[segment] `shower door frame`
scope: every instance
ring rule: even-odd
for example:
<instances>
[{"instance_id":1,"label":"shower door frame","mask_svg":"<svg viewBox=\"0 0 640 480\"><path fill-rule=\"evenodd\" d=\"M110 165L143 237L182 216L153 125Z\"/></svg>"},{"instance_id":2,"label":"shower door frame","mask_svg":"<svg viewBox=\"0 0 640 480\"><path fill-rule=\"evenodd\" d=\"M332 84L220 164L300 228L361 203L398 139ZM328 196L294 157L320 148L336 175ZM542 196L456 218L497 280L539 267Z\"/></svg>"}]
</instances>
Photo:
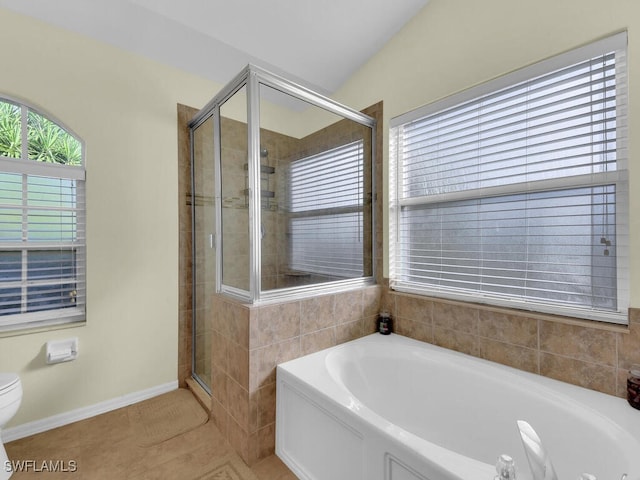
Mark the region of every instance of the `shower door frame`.
<instances>
[{"instance_id":1,"label":"shower door frame","mask_svg":"<svg viewBox=\"0 0 640 480\"><path fill-rule=\"evenodd\" d=\"M377 193L375 188L376 128L376 120L371 117L302 86L254 65L249 64L197 113L189 123L191 142L191 156L193 163L193 131L212 116L214 125L215 197L215 217L216 293L220 293L254 305L259 302L291 300L326 293L332 293L375 284L376 272L376 244L374 240L377 220L375 212L375 200ZM278 289L265 292L261 290L261 250L260 227L261 223L260 172L260 85L266 86L369 128L371 135L371 190L372 194L371 209L371 275L325 283ZM249 291L223 284L222 279L222 204L220 107L245 86L246 90L248 156L247 161L248 166L249 250Z\"/></svg>"},{"instance_id":2,"label":"shower door frame","mask_svg":"<svg viewBox=\"0 0 640 480\"><path fill-rule=\"evenodd\" d=\"M192 325L191 346L191 377L211 396L211 386L206 383L196 371L196 340L197 334L196 321L198 313L197 296L195 292L197 281L197 265L196 261L197 249L196 247L197 243L196 217L195 213L196 203L195 153L195 143L194 132L204 124L211 116L211 114L194 125L192 121L189 125L190 159L191 207L191 246L192 267L191 271L192 281L191 321ZM214 134L214 200L213 200L215 216L213 239L210 245L215 251L215 284L217 289L219 276L218 271L219 267L218 258L218 234L219 230L217 210L217 205L219 201L217 193L220 176L219 168L220 162L216 157L219 157L219 148L216 147ZM218 117L214 116L212 128L215 132L218 127L217 122Z\"/></svg>"}]
</instances>

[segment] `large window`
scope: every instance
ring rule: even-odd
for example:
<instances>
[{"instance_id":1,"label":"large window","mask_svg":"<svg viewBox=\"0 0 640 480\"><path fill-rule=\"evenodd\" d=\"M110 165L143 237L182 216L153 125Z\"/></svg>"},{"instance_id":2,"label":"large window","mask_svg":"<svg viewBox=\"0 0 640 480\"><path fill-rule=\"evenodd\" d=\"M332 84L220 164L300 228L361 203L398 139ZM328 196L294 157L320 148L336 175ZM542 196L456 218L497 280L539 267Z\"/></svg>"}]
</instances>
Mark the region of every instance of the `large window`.
<instances>
[{"instance_id":1,"label":"large window","mask_svg":"<svg viewBox=\"0 0 640 480\"><path fill-rule=\"evenodd\" d=\"M391 121L392 229L391 286L398 290L626 324L628 308L626 130L626 34L621 34L540 63L396 118Z\"/></svg>"},{"instance_id":2,"label":"large window","mask_svg":"<svg viewBox=\"0 0 640 480\"><path fill-rule=\"evenodd\" d=\"M289 265L292 270L339 278L349 278L363 276L363 210L364 206L363 181L363 142L361 140L292 162L288 172L288 200L290 247Z\"/></svg>"},{"instance_id":3,"label":"large window","mask_svg":"<svg viewBox=\"0 0 640 480\"><path fill-rule=\"evenodd\" d=\"M28 106L0 97L0 331L61 323L83 321L85 317L85 271L84 184L85 174L82 142L66 128Z\"/></svg>"}]
</instances>

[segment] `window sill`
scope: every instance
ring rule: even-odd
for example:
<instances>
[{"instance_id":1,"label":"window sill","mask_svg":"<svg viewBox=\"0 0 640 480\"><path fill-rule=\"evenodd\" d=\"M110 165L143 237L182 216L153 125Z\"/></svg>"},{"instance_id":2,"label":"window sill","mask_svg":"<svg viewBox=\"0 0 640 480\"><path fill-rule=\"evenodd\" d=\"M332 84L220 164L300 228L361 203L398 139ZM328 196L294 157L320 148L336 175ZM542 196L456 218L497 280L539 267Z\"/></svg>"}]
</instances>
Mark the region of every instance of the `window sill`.
<instances>
[{"instance_id":1,"label":"window sill","mask_svg":"<svg viewBox=\"0 0 640 480\"><path fill-rule=\"evenodd\" d=\"M45 332L60 330L72 328L83 327L87 324L86 320L71 322L60 323L60 320L55 320L50 323L43 323L36 325L16 325L0 328L0 338L12 337Z\"/></svg>"}]
</instances>

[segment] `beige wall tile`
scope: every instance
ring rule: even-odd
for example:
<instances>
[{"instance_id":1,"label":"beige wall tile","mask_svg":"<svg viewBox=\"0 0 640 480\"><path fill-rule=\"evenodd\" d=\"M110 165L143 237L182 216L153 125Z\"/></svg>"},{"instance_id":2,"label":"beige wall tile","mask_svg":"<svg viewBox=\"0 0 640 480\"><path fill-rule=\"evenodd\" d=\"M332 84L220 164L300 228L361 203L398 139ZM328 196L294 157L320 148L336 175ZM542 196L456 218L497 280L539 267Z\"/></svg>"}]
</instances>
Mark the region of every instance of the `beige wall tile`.
<instances>
[{"instance_id":1,"label":"beige wall tile","mask_svg":"<svg viewBox=\"0 0 640 480\"><path fill-rule=\"evenodd\" d=\"M335 314L336 324L343 324L353 322L361 319L363 315L363 295L362 290L357 290L336 294L335 297Z\"/></svg>"},{"instance_id":2,"label":"beige wall tile","mask_svg":"<svg viewBox=\"0 0 640 480\"><path fill-rule=\"evenodd\" d=\"M623 370L633 363L640 363L640 309L629 308L630 327L626 333L616 328L591 327L560 320L532 318L518 311L510 314L504 309L493 310L489 307L466 306L435 299L425 299L392 291L382 286L381 303L391 306L390 311L395 312L394 319L397 333L448 348L483 357L529 371L535 371L533 360L545 351L595 365L594 371L604 374L609 371L610 379L595 382L585 381L570 374L565 375L564 381L588 387L592 383L599 386L592 389L613 391L617 396L625 396L619 378L622 374L606 367L616 367ZM412 318L424 318L423 306L432 302L435 330L420 328ZM477 332L473 332L474 327L473 312L477 309ZM552 363L546 363L550 373Z\"/></svg>"},{"instance_id":3,"label":"beige wall tile","mask_svg":"<svg viewBox=\"0 0 640 480\"><path fill-rule=\"evenodd\" d=\"M377 315L373 315L375 316L370 316L363 318L361 322L362 324L362 335L366 336L367 335L377 332Z\"/></svg>"},{"instance_id":4,"label":"beige wall tile","mask_svg":"<svg viewBox=\"0 0 640 480\"><path fill-rule=\"evenodd\" d=\"M362 299L363 303L363 317L373 317L377 316L380 311L381 294L382 288L377 285L376 286L365 288L363 291L363 295Z\"/></svg>"},{"instance_id":5,"label":"beige wall tile","mask_svg":"<svg viewBox=\"0 0 640 480\"><path fill-rule=\"evenodd\" d=\"M232 314L229 326L230 339L237 344L245 348L249 348L249 310L246 306L238 304L232 304L231 310Z\"/></svg>"},{"instance_id":6,"label":"beige wall tile","mask_svg":"<svg viewBox=\"0 0 640 480\"><path fill-rule=\"evenodd\" d=\"M314 297L307 299L301 301L301 334L310 333L336 325L335 313L334 315L335 295L321 295L323 296Z\"/></svg>"},{"instance_id":7,"label":"beige wall tile","mask_svg":"<svg viewBox=\"0 0 640 480\"><path fill-rule=\"evenodd\" d=\"M246 462L248 466L252 466L256 464L260 460L259 456L259 452L258 431L249 434L248 439L248 461Z\"/></svg>"},{"instance_id":8,"label":"beige wall tile","mask_svg":"<svg viewBox=\"0 0 640 480\"><path fill-rule=\"evenodd\" d=\"M485 359L533 373L538 373L538 353L537 349L523 347L518 345L514 345L492 340L485 338L480 338L478 345L478 353L480 357Z\"/></svg>"},{"instance_id":9,"label":"beige wall tile","mask_svg":"<svg viewBox=\"0 0 640 480\"><path fill-rule=\"evenodd\" d=\"M479 310L479 319L478 330L480 336L506 343L538 349L538 322L536 319L487 310Z\"/></svg>"},{"instance_id":10,"label":"beige wall tile","mask_svg":"<svg viewBox=\"0 0 640 480\"><path fill-rule=\"evenodd\" d=\"M540 374L549 377L609 394L615 395L616 391L616 379L617 373L614 367L605 366L543 352L540 352Z\"/></svg>"},{"instance_id":11,"label":"beige wall tile","mask_svg":"<svg viewBox=\"0 0 640 480\"><path fill-rule=\"evenodd\" d=\"M633 364L640 364L640 322L636 322L635 317L630 326L628 333L617 333L618 343L618 368L628 369ZM640 309L636 309L636 311L640 311Z\"/></svg>"},{"instance_id":12,"label":"beige wall tile","mask_svg":"<svg viewBox=\"0 0 640 480\"><path fill-rule=\"evenodd\" d=\"M250 434L256 432L258 428L260 410L259 399L259 391L249 392L249 420L248 431Z\"/></svg>"},{"instance_id":13,"label":"beige wall tile","mask_svg":"<svg viewBox=\"0 0 640 480\"><path fill-rule=\"evenodd\" d=\"M412 296L400 295L396 295L395 307L396 311L396 317L411 320L415 322L419 322L429 324L433 323L433 302L422 298Z\"/></svg>"},{"instance_id":14,"label":"beige wall tile","mask_svg":"<svg viewBox=\"0 0 640 480\"><path fill-rule=\"evenodd\" d=\"M362 323L359 319L355 321L341 324L336 326L335 329L336 344L344 343L359 338L363 335L362 330Z\"/></svg>"},{"instance_id":15,"label":"beige wall tile","mask_svg":"<svg viewBox=\"0 0 640 480\"><path fill-rule=\"evenodd\" d=\"M396 296L389 288L389 283L388 279L384 279L381 286L380 303L379 308L381 312L385 312L390 313L393 317L397 317L396 306Z\"/></svg>"},{"instance_id":16,"label":"beige wall tile","mask_svg":"<svg viewBox=\"0 0 640 480\"><path fill-rule=\"evenodd\" d=\"M258 394L258 419L257 426L260 428L275 422L276 408L276 383L267 385L259 389Z\"/></svg>"},{"instance_id":17,"label":"beige wall tile","mask_svg":"<svg viewBox=\"0 0 640 480\"><path fill-rule=\"evenodd\" d=\"M225 372L228 372L228 346L229 342L223 337L218 333L214 332L212 335L212 358L211 358L213 366L218 368Z\"/></svg>"},{"instance_id":18,"label":"beige wall tile","mask_svg":"<svg viewBox=\"0 0 640 480\"><path fill-rule=\"evenodd\" d=\"M291 302L287 303L267 306L258 308L258 345L263 346L270 345L288 339L295 337L300 335L300 302Z\"/></svg>"},{"instance_id":19,"label":"beige wall tile","mask_svg":"<svg viewBox=\"0 0 640 480\"><path fill-rule=\"evenodd\" d=\"M612 366L616 366L616 333L609 331L565 324L540 320L540 350L585 361Z\"/></svg>"},{"instance_id":20,"label":"beige wall tile","mask_svg":"<svg viewBox=\"0 0 640 480\"><path fill-rule=\"evenodd\" d=\"M261 359L261 349L254 349L249 351L249 391L252 392L256 391L259 387L259 371Z\"/></svg>"},{"instance_id":21,"label":"beige wall tile","mask_svg":"<svg viewBox=\"0 0 640 480\"><path fill-rule=\"evenodd\" d=\"M446 329L452 329L458 332L474 335L478 335L479 312L477 308L438 302L434 302L433 309L433 321L434 327L438 327Z\"/></svg>"},{"instance_id":22,"label":"beige wall tile","mask_svg":"<svg viewBox=\"0 0 640 480\"><path fill-rule=\"evenodd\" d=\"M249 354L248 350L232 342L229 342L228 347L228 375L246 390L249 391Z\"/></svg>"},{"instance_id":23,"label":"beige wall tile","mask_svg":"<svg viewBox=\"0 0 640 480\"><path fill-rule=\"evenodd\" d=\"M249 349L253 349L259 347L259 336L260 332L259 317L259 309L251 307L249 310Z\"/></svg>"},{"instance_id":24,"label":"beige wall tile","mask_svg":"<svg viewBox=\"0 0 640 480\"><path fill-rule=\"evenodd\" d=\"M275 423L262 427L258 432L258 459L266 457L274 453L275 449Z\"/></svg>"},{"instance_id":25,"label":"beige wall tile","mask_svg":"<svg viewBox=\"0 0 640 480\"><path fill-rule=\"evenodd\" d=\"M234 311L234 303L227 301L223 301L219 312L218 327L220 334L226 338L230 338L230 326L233 321Z\"/></svg>"},{"instance_id":26,"label":"beige wall tile","mask_svg":"<svg viewBox=\"0 0 640 480\"><path fill-rule=\"evenodd\" d=\"M219 402L225 410L228 406L228 396L227 381L228 377L225 372L218 368L214 367L212 370L212 382L211 386L212 394L212 398Z\"/></svg>"},{"instance_id":27,"label":"beige wall tile","mask_svg":"<svg viewBox=\"0 0 640 480\"><path fill-rule=\"evenodd\" d=\"M256 383L257 388L275 382L275 368L277 364L297 358L301 355L300 346L300 338L296 337L282 342L258 349L256 352L258 356L258 369Z\"/></svg>"},{"instance_id":28,"label":"beige wall tile","mask_svg":"<svg viewBox=\"0 0 640 480\"><path fill-rule=\"evenodd\" d=\"M222 333L223 329L223 325L222 325L224 318L223 312L224 304L225 303L221 295L216 294L212 296L211 302L212 322L212 327L215 332Z\"/></svg>"},{"instance_id":29,"label":"beige wall tile","mask_svg":"<svg viewBox=\"0 0 640 480\"><path fill-rule=\"evenodd\" d=\"M447 348L471 355L478 356L478 337L475 335L451 329L433 326L434 344L442 347Z\"/></svg>"},{"instance_id":30,"label":"beige wall tile","mask_svg":"<svg viewBox=\"0 0 640 480\"><path fill-rule=\"evenodd\" d=\"M225 439L228 438L228 414L225 407L221 403L214 399L213 398L210 417L218 428Z\"/></svg>"},{"instance_id":31,"label":"beige wall tile","mask_svg":"<svg viewBox=\"0 0 640 480\"><path fill-rule=\"evenodd\" d=\"M235 421L245 432L249 432L249 399L248 392L232 379L229 379L227 383L228 395L228 402L227 409L230 415Z\"/></svg>"},{"instance_id":32,"label":"beige wall tile","mask_svg":"<svg viewBox=\"0 0 640 480\"><path fill-rule=\"evenodd\" d=\"M421 341L434 344L433 325L414 321L399 317L394 320L394 328L396 333Z\"/></svg>"},{"instance_id":33,"label":"beige wall tile","mask_svg":"<svg viewBox=\"0 0 640 480\"><path fill-rule=\"evenodd\" d=\"M625 368L617 368L616 387L616 395L623 398L627 399L627 381L629 370Z\"/></svg>"},{"instance_id":34,"label":"beige wall tile","mask_svg":"<svg viewBox=\"0 0 640 480\"><path fill-rule=\"evenodd\" d=\"M227 440L233 448L243 460L245 463L249 464L251 459L249 457L249 434L241 428L241 426L231 417L229 417L227 432Z\"/></svg>"},{"instance_id":35,"label":"beige wall tile","mask_svg":"<svg viewBox=\"0 0 640 480\"><path fill-rule=\"evenodd\" d=\"M323 349L336 345L336 336L334 326L323 330L316 331L312 333L301 336L300 341L301 355L305 355L319 351Z\"/></svg>"}]
</instances>

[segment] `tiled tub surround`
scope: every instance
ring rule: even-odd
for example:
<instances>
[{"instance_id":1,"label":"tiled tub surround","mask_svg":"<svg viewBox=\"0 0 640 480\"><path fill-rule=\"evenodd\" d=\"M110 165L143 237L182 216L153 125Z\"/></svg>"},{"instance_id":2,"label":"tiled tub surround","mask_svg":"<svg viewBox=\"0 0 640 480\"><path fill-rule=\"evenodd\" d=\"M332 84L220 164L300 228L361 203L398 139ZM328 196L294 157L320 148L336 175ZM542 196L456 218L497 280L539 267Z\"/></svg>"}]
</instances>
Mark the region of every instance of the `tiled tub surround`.
<instances>
[{"instance_id":1,"label":"tiled tub surround","mask_svg":"<svg viewBox=\"0 0 640 480\"><path fill-rule=\"evenodd\" d=\"M371 286L363 289L264 306L245 305L221 295L214 295L212 302L213 319L212 362L212 418L237 452L250 465L274 452L275 444L275 367L279 363L357 338L373 332L378 311L381 286Z\"/></svg>"},{"instance_id":2,"label":"tiled tub surround","mask_svg":"<svg viewBox=\"0 0 640 480\"><path fill-rule=\"evenodd\" d=\"M629 309L630 323L628 327L491 307L417 296L385 290L381 300L381 308L390 312L395 320L396 331L402 335L538 374L612 395L626 397L626 375L631 364L640 362L640 309L634 308Z\"/></svg>"},{"instance_id":3,"label":"tiled tub surround","mask_svg":"<svg viewBox=\"0 0 640 480\"><path fill-rule=\"evenodd\" d=\"M213 297L212 418L235 449L249 465L273 453L275 444L275 366L280 363L375 332L376 313L385 309L392 314L397 333L419 340L602 392L624 397L627 371L631 363L640 363L640 309L630 309L630 328L576 320L416 296L391 291L381 286L372 286L365 289L258 307L245 305L220 295Z\"/></svg>"}]
</instances>

